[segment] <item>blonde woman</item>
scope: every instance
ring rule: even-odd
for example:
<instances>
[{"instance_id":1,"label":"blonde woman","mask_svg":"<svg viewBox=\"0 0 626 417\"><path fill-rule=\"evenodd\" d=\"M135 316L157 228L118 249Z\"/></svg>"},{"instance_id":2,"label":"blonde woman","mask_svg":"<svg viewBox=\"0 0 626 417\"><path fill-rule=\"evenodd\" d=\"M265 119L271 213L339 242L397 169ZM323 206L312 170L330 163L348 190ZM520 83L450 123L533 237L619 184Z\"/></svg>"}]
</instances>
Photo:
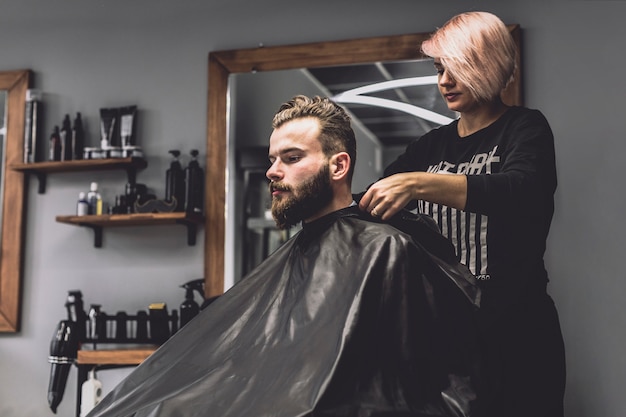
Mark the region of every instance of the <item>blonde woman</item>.
<instances>
[{"instance_id":1,"label":"blonde woman","mask_svg":"<svg viewBox=\"0 0 626 417\"><path fill-rule=\"evenodd\" d=\"M423 43L422 52L434 59L439 90L449 109L458 112L459 118L450 124L433 130L412 142L398 159L386 168L385 177L371 186L359 201L360 209L386 220L405 207L413 208L436 219L442 232L454 244L459 260L469 268L479 281L483 294L479 318L485 363L482 402L489 417L562 417L565 379L564 348L556 307L546 291L548 280L543 258L554 207L553 195L557 185L553 134L544 116L538 110L506 106L499 97L515 73L516 47L506 25L492 13L470 12L455 16Z\"/></svg>"}]
</instances>

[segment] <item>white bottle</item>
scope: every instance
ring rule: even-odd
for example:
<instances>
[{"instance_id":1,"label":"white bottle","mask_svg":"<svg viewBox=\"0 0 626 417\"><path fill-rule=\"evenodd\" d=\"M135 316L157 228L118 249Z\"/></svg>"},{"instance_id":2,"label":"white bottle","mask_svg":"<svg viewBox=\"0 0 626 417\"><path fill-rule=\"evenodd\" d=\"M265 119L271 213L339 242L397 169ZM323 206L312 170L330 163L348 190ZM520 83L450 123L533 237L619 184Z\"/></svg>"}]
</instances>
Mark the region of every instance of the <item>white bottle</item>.
<instances>
[{"instance_id":1,"label":"white bottle","mask_svg":"<svg viewBox=\"0 0 626 417\"><path fill-rule=\"evenodd\" d=\"M84 417L102 400L102 382L96 379L95 370L89 370L88 380L83 383L81 387L81 393L80 416Z\"/></svg>"},{"instance_id":2,"label":"white bottle","mask_svg":"<svg viewBox=\"0 0 626 417\"><path fill-rule=\"evenodd\" d=\"M98 186L97 182L92 182L90 187L90 191L88 192L86 196L88 204L88 214L93 215L98 214L98 201L99 199ZM101 202L100 205L101 208Z\"/></svg>"},{"instance_id":3,"label":"white bottle","mask_svg":"<svg viewBox=\"0 0 626 417\"><path fill-rule=\"evenodd\" d=\"M88 202L86 198L86 193L84 192L80 192L79 194L79 198L77 204L77 208L76 212L77 216L81 216L88 215L89 213L89 206Z\"/></svg>"}]
</instances>

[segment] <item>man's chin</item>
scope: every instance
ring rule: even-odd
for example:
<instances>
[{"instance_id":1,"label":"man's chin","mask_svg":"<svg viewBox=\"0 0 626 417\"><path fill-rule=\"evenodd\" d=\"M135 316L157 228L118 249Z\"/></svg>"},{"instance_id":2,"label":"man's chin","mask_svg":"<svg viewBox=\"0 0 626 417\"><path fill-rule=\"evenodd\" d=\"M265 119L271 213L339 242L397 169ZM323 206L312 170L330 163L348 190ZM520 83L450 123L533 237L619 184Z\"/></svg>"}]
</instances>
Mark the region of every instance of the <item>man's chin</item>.
<instances>
[{"instance_id":1,"label":"man's chin","mask_svg":"<svg viewBox=\"0 0 626 417\"><path fill-rule=\"evenodd\" d=\"M280 214L274 214L273 212L273 217L277 228L280 230L287 230L299 223L300 223L300 221L291 219L285 217Z\"/></svg>"}]
</instances>

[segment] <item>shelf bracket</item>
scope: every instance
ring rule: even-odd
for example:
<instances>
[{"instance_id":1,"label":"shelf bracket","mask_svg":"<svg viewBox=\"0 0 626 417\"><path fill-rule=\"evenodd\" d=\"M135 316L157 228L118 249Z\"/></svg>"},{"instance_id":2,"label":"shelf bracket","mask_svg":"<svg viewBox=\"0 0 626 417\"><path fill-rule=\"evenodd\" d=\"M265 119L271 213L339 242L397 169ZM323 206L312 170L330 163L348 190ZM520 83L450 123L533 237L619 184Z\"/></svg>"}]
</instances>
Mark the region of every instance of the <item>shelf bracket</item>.
<instances>
[{"instance_id":1,"label":"shelf bracket","mask_svg":"<svg viewBox=\"0 0 626 417\"><path fill-rule=\"evenodd\" d=\"M184 225L187 229L187 242L188 246L195 246L196 244L197 227L196 226L193 222L185 221L177 221L177 223Z\"/></svg>"},{"instance_id":2,"label":"shelf bracket","mask_svg":"<svg viewBox=\"0 0 626 417\"><path fill-rule=\"evenodd\" d=\"M126 170L127 173L128 183L133 184L137 183L136 182L137 171L136 168L132 167L128 167Z\"/></svg>"},{"instance_id":3,"label":"shelf bracket","mask_svg":"<svg viewBox=\"0 0 626 417\"><path fill-rule=\"evenodd\" d=\"M102 226L87 224L81 224L81 226L89 228L93 230L94 232L94 247L96 248L100 248L102 247L103 235L103 228Z\"/></svg>"},{"instance_id":4,"label":"shelf bracket","mask_svg":"<svg viewBox=\"0 0 626 417\"><path fill-rule=\"evenodd\" d=\"M36 172L36 174L38 181L38 194L45 194L46 190L46 185L47 177L46 173L40 172Z\"/></svg>"}]
</instances>

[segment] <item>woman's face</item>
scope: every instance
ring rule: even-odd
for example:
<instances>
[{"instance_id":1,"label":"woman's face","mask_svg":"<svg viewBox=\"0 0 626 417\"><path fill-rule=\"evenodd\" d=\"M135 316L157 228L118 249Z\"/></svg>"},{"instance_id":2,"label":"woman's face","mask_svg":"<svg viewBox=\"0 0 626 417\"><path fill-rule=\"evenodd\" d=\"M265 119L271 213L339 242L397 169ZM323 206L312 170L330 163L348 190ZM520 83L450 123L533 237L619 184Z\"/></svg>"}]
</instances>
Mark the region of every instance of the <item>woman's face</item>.
<instances>
[{"instance_id":1,"label":"woman's face","mask_svg":"<svg viewBox=\"0 0 626 417\"><path fill-rule=\"evenodd\" d=\"M471 93L471 91L463 84L455 80L448 72L439 59L435 59L434 63L438 76L438 86L440 94L441 94L450 110L462 113L471 111L477 107L478 103Z\"/></svg>"}]
</instances>

